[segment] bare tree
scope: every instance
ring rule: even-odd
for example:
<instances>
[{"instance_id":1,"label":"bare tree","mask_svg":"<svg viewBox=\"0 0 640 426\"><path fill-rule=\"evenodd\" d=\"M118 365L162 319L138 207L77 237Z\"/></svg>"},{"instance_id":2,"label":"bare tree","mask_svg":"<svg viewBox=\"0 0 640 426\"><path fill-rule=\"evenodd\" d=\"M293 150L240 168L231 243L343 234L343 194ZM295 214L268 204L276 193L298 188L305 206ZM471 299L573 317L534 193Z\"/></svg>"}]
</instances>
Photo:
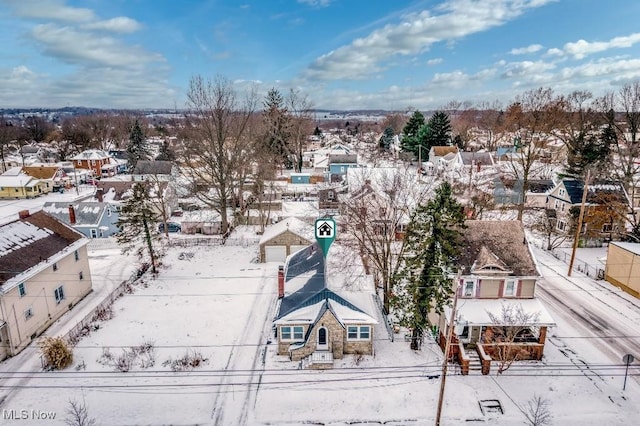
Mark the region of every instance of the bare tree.
<instances>
[{"instance_id":1,"label":"bare tree","mask_svg":"<svg viewBox=\"0 0 640 426\"><path fill-rule=\"evenodd\" d=\"M233 207L233 198L239 185L239 171L247 168L250 163L252 142L250 138L251 119L256 107L257 99L255 87L250 90L241 103L231 81L219 75L213 80L205 79L197 75L191 79L188 94L188 103L187 124L189 133L182 153L185 175L190 182L196 198L220 214L223 234L228 232L230 223L228 209Z\"/></svg>"},{"instance_id":2,"label":"bare tree","mask_svg":"<svg viewBox=\"0 0 640 426\"><path fill-rule=\"evenodd\" d=\"M0 115L0 159L2 166L0 169L2 172L6 171L5 151L8 147L10 143L14 141L16 137L16 129L11 121L7 120L4 116Z\"/></svg>"},{"instance_id":3,"label":"bare tree","mask_svg":"<svg viewBox=\"0 0 640 426\"><path fill-rule=\"evenodd\" d=\"M567 240L571 233L566 231L559 231L557 228L557 217L555 209L546 209L544 210L537 210L530 212L533 215L532 230L540 234L545 238L546 244L546 250L552 250L558 247ZM570 223L568 230L572 229L575 225Z\"/></svg>"},{"instance_id":4,"label":"bare tree","mask_svg":"<svg viewBox=\"0 0 640 426\"><path fill-rule=\"evenodd\" d=\"M527 424L531 426L548 426L552 424L552 418L550 410L550 401L544 397L534 394L533 398L529 400L524 408L524 413L527 420Z\"/></svg>"},{"instance_id":5,"label":"bare tree","mask_svg":"<svg viewBox=\"0 0 640 426\"><path fill-rule=\"evenodd\" d=\"M94 426L98 423L95 418L90 417L88 410L84 402L80 402L74 399L69 399L68 402L69 406L66 411L67 415L64 421L66 425L71 426Z\"/></svg>"},{"instance_id":6,"label":"bare tree","mask_svg":"<svg viewBox=\"0 0 640 426\"><path fill-rule=\"evenodd\" d=\"M294 168L296 172L300 172L302 167L302 156L306 147L308 136L312 134L314 129L314 124L312 118L312 103L307 96L297 90L291 89L286 100L286 105L289 118L290 143L289 143L291 154L294 159Z\"/></svg>"},{"instance_id":7,"label":"bare tree","mask_svg":"<svg viewBox=\"0 0 640 426\"><path fill-rule=\"evenodd\" d=\"M493 345L492 358L498 362L498 367L497 374L501 374L509 368L513 362L527 358L528 353L516 345L516 341L524 333L531 329L538 321L540 314L539 312L526 312L521 303L514 303L506 302L501 304L501 313L497 314L487 311L489 317L494 325L490 329L485 332L485 344Z\"/></svg>"},{"instance_id":8,"label":"bare tree","mask_svg":"<svg viewBox=\"0 0 640 426\"><path fill-rule=\"evenodd\" d=\"M518 220L522 220L530 180L536 172L536 168L540 166L539 162L545 147L550 130L554 125L554 116L552 106L552 90L548 88L541 88L523 93L507 109L505 120L508 129L514 136L515 144L518 149L518 153L510 158L510 171L516 179L522 180L520 201L517 206L518 210Z\"/></svg>"},{"instance_id":9,"label":"bare tree","mask_svg":"<svg viewBox=\"0 0 640 426\"><path fill-rule=\"evenodd\" d=\"M399 268L404 251L403 237L404 229L409 222L412 211L417 205L427 199L431 184L419 184L417 175L406 168L371 168L362 169L362 173L354 174L349 183L350 193L344 196L340 206L341 214L340 226L344 236L342 243L351 247L361 256L366 268L374 274L377 287L383 289L385 310L389 311L389 299L393 286L393 280Z\"/></svg>"}]
</instances>

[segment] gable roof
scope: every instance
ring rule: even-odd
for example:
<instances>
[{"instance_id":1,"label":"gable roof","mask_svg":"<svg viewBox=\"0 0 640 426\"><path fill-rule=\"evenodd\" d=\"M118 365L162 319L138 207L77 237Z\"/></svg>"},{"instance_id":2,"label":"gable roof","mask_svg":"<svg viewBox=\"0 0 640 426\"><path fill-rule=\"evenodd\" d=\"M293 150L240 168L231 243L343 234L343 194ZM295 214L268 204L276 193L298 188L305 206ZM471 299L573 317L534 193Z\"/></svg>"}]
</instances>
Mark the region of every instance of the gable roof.
<instances>
[{"instance_id":1,"label":"gable roof","mask_svg":"<svg viewBox=\"0 0 640 426\"><path fill-rule=\"evenodd\" d=\"M97 188L101 188L103 190L103 194L106 194L112 191L114 193L113 200L116 201L122 200L125 193L129 191L136 182L130 181L119 181L101 180L97 182Z\"/></svg>"},{"instance_id":2,"label":"gable roof","mask_svg":"<svg viewBox=\"0 0 640 426\"><path fill-rule=\"evenodd\" d=\"M314 239L314 233L313 226L294 217L290 217L266 228L259 242L260 245L265 243L279 235L287 231L291 232L303 238L311 243Z\"/></svg>"},{"instance_id":3,"label":"gable roof","mask_svg":"<svg viewBox=\"0 0 640 426\"><path fill-rule=\"evenodd\" d=\"M493 165L494 163L491 153L487 152L460 152L462 162L465 166L478 165L476 164L487 165Z\"/></svg>"},{"instance_id":4,"label":"gable roof","mask_svg":"<svg viewBox=\"0 0 640 426\"><path fill-rule=\"evenodd\" d=\"M32 177L39 179L53 179L61 168L57 166L25 166L21 168L23 172Z\"/></svg>"},{"instance_id":5,"label":"gable roof","mask_svg":"<svg viewBox=\"0 0 640 426\"><path fill-rule=\"evenodd\" d=\"M458 147L456 146L433 146L432 145L431 150L433 152L434 156L440 157L445 156L445 155L450 153L454 153L454 154L458 152Z\"/></svg>"},{"instance_id":6,"label":"gable roof","mask_svg":"<svg viewBox=\"0 0 640 426\"><path fill-rule=\"evenodd\" d=\"M173 165L172 161L159 161L139 160L136 164L133 174L147 175L145 174L154 175L170 175L172 171Z\"/></svg>"},{"instance_id":7,"label":"gable roof","mask_svg":"<svg viewBox=\"0 0 640 426\"><path fill-rule=\"evenodd\" d=\"M92 149L90 150L86 150L82 152L71 158L71 160L101 160L110 158L109 154L102 150Z\"/></svg>"},{"instance_id":8,"label":"gable roof","mask_svg":"<svg viewBox=\"0 0 640 426\"><path fill-rule=\"evenodd\" d=\"M335 154L331 153L329 156L329 164L357 164L357 155L355 154Z\"/></svg>"},{"instance_id":9,"label":"gable roof","mask_svg":"<svg viewBox=\"0 0 640 426\"><path fill-rule=\"evenodd\" d=\"M77 202L73 203L55 202L46 202L43 206L42 210L69 226L97 226L100 222L102 217L105 213L106 209L111 207L108 203L92 202ZM72 225L69 219L69 208L70 204L75 209L76 223Z\"/></svg>"},{"instance_id":10,"label":"gable roof","mask_svg":"<svg viewBox=\"0 0 640 426\"><path fill-rule=\"evenodd\" d=\"M463 268L463 275L472 273L477 264L482 264L484 258L487 262L491 259L487 251L496 258L502 266L513 273L509 275L518 276L539 276L536 266L527 244L523 226L521 222L516 220L510 221L469 220L465 222L466 228L462 230L462 250L457 264ZM486 249L484 257L480 252Z\"/></svg>"},{"instance_id":11,"label":"gable roof","mask_svg":"<svg viewBox=\"0 0 640 426\"><path fill-rule=\"evenodd\" d=\"M588 185L586 203L589 204L602 204L605 199L608 201L616 201L624 203L628 203L628 198L623 186L620 183L612 181L597 181ZM562 182L573 205L582 203L582 197L584 189L584 181L573 179L563 179Z\"/></svg>"},{"instance_id":12,"label":"gable roof","mask_svg":"<svg viewBox=\"0 0 640 426\"><path fill-rule=\"evenodd\" d=\"M82 239L83 235L66 226L45 212L39 211L25 218L0 226L0 287L8 280L14 277L58 253L75 242Z\"/></svg>"}]
</instances>

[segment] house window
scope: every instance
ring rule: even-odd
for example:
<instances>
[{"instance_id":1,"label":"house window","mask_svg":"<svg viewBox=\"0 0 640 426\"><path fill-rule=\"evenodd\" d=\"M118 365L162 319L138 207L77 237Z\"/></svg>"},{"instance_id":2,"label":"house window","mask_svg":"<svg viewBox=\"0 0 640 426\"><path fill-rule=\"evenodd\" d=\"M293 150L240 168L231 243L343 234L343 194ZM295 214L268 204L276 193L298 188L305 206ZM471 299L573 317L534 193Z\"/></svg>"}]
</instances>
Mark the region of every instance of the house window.
<instances>
[{"instance_id":1,"label":"house window","mask_svg":"<svg viewBox=\"0 0 640 426\"><path fill-rule=\"evenodd\" d=\"M284 326L280 328L281 333L280 337L281 341L298 341L304 338L304 326Z\"/></svg>"},{"instance_id":2,"label":"house window","mask_svg":"<svg viewBox=\"0 0 640 426\"><path fill-rule=\"evenodd\" d=\"M92 229L91 228L90 233L91 238L97 238L97 231L96 229Z\"/></svg>"},{"instance_id":3,"label":"house window","mask_svg":"<svg viewBox=\"0 0 640 426\"><path fill-rule=\"evenodd\" d=\"M26 294L26 290L25 285L24 283L20 283L18 286L18 289L20 297L24 297Z\"/></svg>"},{"instance_id":4,"label":"house window","mask_svg":"<svg viewBox=\"0 0 640 426\"><path fill-rule=\"evenodd\" d=\"M83 274L83 273L81 270L79 273L79 280L83 280L84 279Z\"/></svg>"},{"instance_id":5,"label":"house window","mask_svg":"<svg viewBox=\"0 0 640 426\"><path fill-rule=\"evenodd\" d=\"M556 228L561 231L564 231L566 227L566 223L565 222L560 220L560 221L557 222Z\"/></svg>"},{"instance_id":6,"label":"house window","mask_svg":"<svg viewBox=\"0 0 640 426\"><path fill-rule=\"evenodd\" d=\"M559 189L559 193L558 193L560 197L564 197L565 195L565 190L563 189Z\"/></svg>"},{"instance_id":7,"label":"house window","mask_svg":"<svg viewBox=\"0 0 640 426\"><path fill-rule=\"evenodd\" d=\"M565 209L565 204L563 201L561 204L561 211L564 211Z\"/></svg>"},{"instance_id":8,"label":"house window","mask_svg":"<svg viewBox=\"0 0 640 426\"><path fill-rule=\"evenodd\" d=\"M608 223L604 224L603 223L602 232L609 233L607 232L612 232L613 228L612 224Z\"/></svg>"},{"instance_id":9,"label":"house window","mask_svg":"<svg viewBox=\"0 0 640 426\"><path fill-rule=\"evenodd\" d=\"M78 250L75 250L74 253L74 257L75 261L79 261L80 258Z\"/></svg>"},{"instance_id":10,"label":"house window","mask_svg":"<svg viewBox=\"0 0 640 426\"><path fill-rule=\"evenodd\" d=\"M24 312L25 320L29 320L34 315L33 313L33 309L30 305Z\"/></svg>"},{"instance_id":11,"label":"house window","mask_svg":"<svg viewBox=\"0 0 640 426\"><path fill-rule=\"evenodd\" d=\"M557 210L559 206L560 202L557 200L555 200L554 205L554 209L556 209Z\"/></svg>"},{"instance_id":12,"label":"house window","mask_svg":"<svg viewBox=\"0 0 640 426\"><path fill-rule=\"evenodd\" d=\"M505 282L503 294L504 297L516 296L517 290L518 281L516 280L506 280Z\"/></svg>"},{"instance_id":13,"label":"house window","mask_svg":"<svg viewBox=\"0 0 640 426\"><path fill-rule=\"evenodd\" d=\"M58 266L57 263L53 263L52 267L53 269L53 271L57 271L58 270Z\"/></svg>"},{"instance_id":14,"label":"house window","mask_svg":"<svg viewBox=\"0 0 640 426\"><path fill-rule=\"evenodd\" d=\"M367 340L371 339L370 338L370 327L368 326L360 326L359 330L360 332L360 339Z\"/></svg>"},{"instance_id":15,"label":"house window","mask_svg":"<svg viewBox=\"0 0 640 426\"><path fill-rule=\"evenodd\" d=\"M54 290L54 294L55 298L57 304L61 303L64 298L65 298L64 293L63 286L60 286Z\"/></svg>"},{"instance_id":16,"label":"house window","mask_svg":"<svg viewBox=\"0 0 640 426\"><path fill-rule=\"evenodd\" d=\"M463 295L466 297L472 297L475 293L475 281L471 280L469 280L464 282L464 291Z\"/></svg>"},{"instance_id":17,"label":"house window","mask_svg":"<svg viewBox=\"0 0 640 426\"><path fill-rule=\"evenodd\" d=\"M335 196L334 192L332 191L328 191L327 194L327 199L330 200L334 200Z\"/></svg>"},{"instance_id":18,"label":"house window","mask_svg":"<svg viewBox=\"0 0 640 426\"><path fill-rule=\"evenodd\" d=\"M370 340L370 326L347 326L347 340Z\"/></svg>"}]
</instances>

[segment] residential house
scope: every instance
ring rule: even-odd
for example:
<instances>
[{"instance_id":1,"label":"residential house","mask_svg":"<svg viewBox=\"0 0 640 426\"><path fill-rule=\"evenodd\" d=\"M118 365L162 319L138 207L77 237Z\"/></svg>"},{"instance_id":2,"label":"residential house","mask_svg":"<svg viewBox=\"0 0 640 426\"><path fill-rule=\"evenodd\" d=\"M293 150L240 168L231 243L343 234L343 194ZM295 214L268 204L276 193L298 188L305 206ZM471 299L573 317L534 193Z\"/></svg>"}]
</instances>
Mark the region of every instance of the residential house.
<instances>
[{"instance_id":1,"label":"residential house","mask_svg":"<svg viewBox=\"0 0 640 426\"><path fill-rule=\"evenodd\" d=\"M320 210L325 211L333 211L337 212L339 206L339 202L338 195L345 190L341 185L333 185L328 187L318 189L318 206Z\"/></svg>"},{"instance_id":2,"label":"residential house","mask_svg":"<svg viewBox=\"0 0 640 426\"><path fill-rule=\"evenodd\" d=\"M41 165L23 166L22 171L23 173L40 180L45 186L47 192L53 191L54 189L63 188L68 182L68 178L62 167L55 165Z\"/></svg>"},{"instance_id":3,"label":"residential house","mask_svg":"<svg viewBox=\"0 0 640 426\"><path fill-rule=\"evenodd\" d=\"M106 151L93 149L91 150L86 150L70 159L74 163L74 167L81 169L86 169L91 171L95 177L101 178L102 177L114 176L117 172L118 165Z\"/></svg>"},{"instance_id":4,"label":"residential house","mask_svg":"<svg viewBox=\"0 0 640 426\"><path fill-rule=\"evenodd\" d=\"M49 192L52 188L47 187L47 184L41 180L25 174L21 172L21 167L16 167L10 169L1 175L0 176L0 199L20 199L33 198Z\"/></svg>"},{"instance_id":5,"label":"residential house","mask_svg":"<svg viewBox=\"0 0 640 426\"><path fill-rule=\"evenodd\" d=\"M469 172L478 173L482 172L485 168L489 168L489 170L493 170L494 165L495 165L493 157L490 152L473 152L459 151L458 153L459 157L458 164L460 164L464 170L468 174Z\"/></svg>"},{"instance_id":6,"label":"residential house","mask_svg":"<svg viewBox=\"0 0 640 426\"><path fill-rule=\"evenodd\" d=\"M117 207L109 203L99 202L82 201L70 203L66 202L46 202L42 210L54 217L61 222L81 233L86 237L91 238L103 238L110 237L121 231L117 225L119 214Z\"/></svg>"},{"instance_id":7,"label":"residential house","mask_svg":"<svg viewBox=\"0 0 640 426\"><path fill-rule=\"evenodd\" d=\"M454 170L460 161L458 154L458 146L432 146L429 151L428 156L428 160L435 167L436 171L440 171L445 172Z\"/></svg>"},{"instance_id":8,"label":"residential house","mask_svg":"<svg viewBox=\"0 0 640 426\"><path fill-rule=\"evenodd\" d=\"M517 205L521 203L522 197L522 193L523 179L511 179L503 177L494 178L494 200L497 205ZM556 185L553 180L541 179L528 180L528 190L525 194L525 206L533 208L546 208L547 198Z\"/></svg>"},{"instance_id":9,"label":"residential house","mask_svg":"<svg viewBox=\"0 0 640 426\"><path fill-rule=\"evenodd\" d=\"M622 184L610 181L600 181L588 185L585 203L585 213L583 217L583 228L581 232L580 245L599 246L605 241L618 240L625 234L625 218L631 207L629 198ZM572 179L562 179L550 193L547 199L546 208L556 210L556 227L558 231L570 233L579 213L583 195L584 185L583 181Z\"/></svg>"},{"instance_id":10,"label":"residential house","mask_svg":"<svg viewBox=\"0 0 640 426\"><path fill-rule=\"evenodd\" d=\"M260 262L284 262L286 257L310 245L314 239L314 233L313 226L294 217L290 217L270 226L266 228L259 242Z\"/></svg>"},{"instance_id":11,"label":"residential house","mask_svg":"<svg viewBox=\"0 0 640 426\"><path fill-rule=\"evenodd\" d=\"M342 359L345 354L373 355L373 345L374 327L378 322L370 315L347 298L346 294L340 294L326 287L324 255L316 242L288 257L285 266L278 273L278 294L280 301L274 325L276 330L277 350L279 355L287 355L293 361L299 361L302 367L317 369L332 368L334 359Z\"/></svg>"},{"instance_id":12,"label":"residential house","mask_svg":"<svg viewBox=\"0 0 640 426\"><path fill-rule=\"evenodd\" d=\"M329 154L329 170L331 182L342 180L346 173L349 168L355 168L359 167L357 159L357 154Z\"/></svg>"},{"instance_id":13,"label":"residential house","mask_svg":"<svg viewBox=\"0 0 640 426\"><path fill-rule=\"evenodd\" d=\"M457 303L452 346L452 352L465 367L471 358L479 358L485 361L506 345L510 345L509 351L517 352L519 359L541 359L543 355L547 329L555 324L545 307L535 296L536 285L539 274L525 237L524 228L520 221L479 221L471 220L465 222L466 227L462 229L462 252L458 259L458 266L460 273L457 289ZM447 307L439 319L439 342L444 349L451 318L451 308ZM520 327L513 341L506 340L508 327ZM487 375L489 367L485 363L483 373Z\"/></svg>"},{"instance_id":14,"label":"residential house","mask_svg":"<svg viewBox=\"0 0 640 426\"><path fill-rule=\"evenodd\" d=\"M170 161L159 161L139 160L136 165L132 173L132 181L138 181L151 180L167 182L174 179L174 163Z\"/></svg>"},{"instance_id":15,"label":"residential house","mask_svg":"<svg viewBox=\"0 0 640 426\"><path fill-rule=\"evenodd\" d=\"M20 213L18 220L0 226L0 298L0 359L16 355L66 312L74 306L92 290L92 286L86 245L88 241L81 234L42 211L31 214L26 210Z\"/></svg>"}]
</instances>

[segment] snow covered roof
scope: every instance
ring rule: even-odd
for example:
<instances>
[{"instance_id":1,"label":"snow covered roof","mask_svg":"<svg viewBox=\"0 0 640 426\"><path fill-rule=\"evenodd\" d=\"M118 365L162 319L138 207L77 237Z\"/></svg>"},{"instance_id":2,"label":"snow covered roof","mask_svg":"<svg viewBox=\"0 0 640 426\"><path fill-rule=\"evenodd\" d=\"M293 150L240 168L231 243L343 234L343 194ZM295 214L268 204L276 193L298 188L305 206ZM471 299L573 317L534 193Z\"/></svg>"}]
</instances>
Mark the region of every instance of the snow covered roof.
<instances>
[{"instance_id":1,"label":"snow covered roof","mask_svg":"<svg viewBox=\"0 0 640 426\"><path fill-rule=\"evenodd\" d=\"M636 255L640 255L640 243L621 242L617 241L612 241L608 244L617 246L632 253Z\"/></svg>"},{"instance_id":2,"label":"snow covered roof","mask_svg":"<svg viewBox=\"0 0 640 426\"><path fill-rule=\"evenodd\" d=\"M554 326L557 324L541 302L535 298L530 299L469 299L459 300L456 309L456 320L458 324L464 323L475 326L485 326L496 325L495 321L491 319L491 315L498 319L502 319L503 305L522 306L522 312L530 319L524 324L513 324L511 325L538 326ZM445 313L448 322L451 316L451 307L446 306Z\"/></svg>"},{"instance_id":3,"label":"snow covered roof","mask_svg":"<svg viewBox=\"0 0 640 426\"><path fill-rule=\"evenodd\" d=\"M19 188L23 188L33 187L37 185L40 181L40 180L27 175L12 176L8 176L2 175L0 178L0 187Z\"/></svg>"},{"instance_id":4,"label":"snow covered roof","mask_svg":"<svg viewBox=\"0 0 640 426\"><path fill-rule=\"evenodd\" d=\"M209 209L205 209L203 210L187 211L183 212L183 214L181 222L184 223L195 222L199 222L216 223L221 222L221 217L219 213Z\"/></svg>"},{"instance_id":5,"label":"snow covered roof","mask_svg":"<svg viewBox=\"0 0 640 426\"><path fill-rule=\"evenodd\" d=\"M266 228L264 233L260 239L259 244L262 244L287 231L291 232L307 240L311 243L314 239L314 233L313 226L293 217L290 217Z\"/></svg>"},{"instance_id":6,"label":"snow covered roof","mask_svg":"<svg viewBox=\"0 0 640 426\"><path fill-rule=\"evenodd\" d=\"M42 262L47 260L83 238L81 234L66 226L45 212L39 211L25 218L0 226L0 286L10 279L37 265Z\"/></svg>"},{"instance_id":7,"label":"snow covered roof","mask_svg":"<svg viewBox=\"0 0 640 426\"><path fill-rule=\"evenodd\" d=\"M53 216L60 221L71 226L95 226L100 223L101 218L105 213L106 209L111 208L110 204L97 202L77 202L73 203L55 202L46 202L43 207L42 210ZM75 211L76 222L75 225L71 225L69 215L69 206L72 205Z\"/></svg>"},{"instance_id":8,"label":"snow covered roof","mask_svg":"<svg viewBox=\"0 0 640 426\"><path fill-rule=\"evenodd\" d=\"M71 158L71 160L98 160L110 158L110 155L106 152L102 150L98 150L92 149L94 150L86 150L82 152Z\"/></svg>"},{"instance_id":9,"label":"snow covered roof","mask_svg":"<svg viewBox=\"0 0 640 426\"><path fill-rule=\"evenodd\" d=\"M335 315L337 320L342 324L375 324L379 323L375 319L330 290L326 289L324 291L317 294L310 298L310 302L284 316L278 318L275 322L276 325L286 324L313 323L320 317L323 312L325 307L330 309Z\"/></svg>"}]
</instances>

